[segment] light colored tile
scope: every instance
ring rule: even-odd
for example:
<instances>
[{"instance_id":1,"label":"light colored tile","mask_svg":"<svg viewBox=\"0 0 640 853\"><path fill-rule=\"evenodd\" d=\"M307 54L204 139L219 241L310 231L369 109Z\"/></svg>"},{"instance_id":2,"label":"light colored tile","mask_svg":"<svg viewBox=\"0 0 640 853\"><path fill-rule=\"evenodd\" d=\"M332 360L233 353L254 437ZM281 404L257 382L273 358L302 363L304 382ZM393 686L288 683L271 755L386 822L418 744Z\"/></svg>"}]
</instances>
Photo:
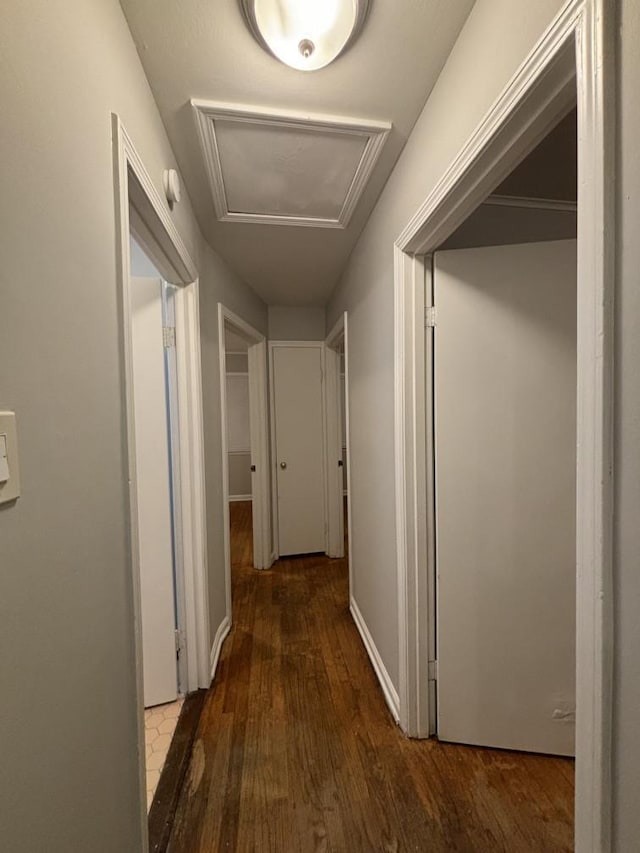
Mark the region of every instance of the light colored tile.
<instances>
[{"instance_id":1,"label":"light colored tile","mask_svg":"<svg viewBox=\"0 0 640 853\"><path fill-rule=\"evenodd\" d=\"M157 737L159 736L159 732L157 728L151 728L147 727L145 730L145 744L148 745L152 744Z\"/></svg>"},{"instance_id":2,"label":"light colored tile","mask_svg":"<svg viewBox=\"0 0 640 853\"><path fill-rule=\"evenodd\" d=\"M167 719L159 726L158 730L160 734L172 734L175 730L176 725L177 721L174 719Z\"/></svg>"},{"instance_id":3,"label":"light colored tile","mask_svg":"<svg viewBox=\"0 0 640 853\"><path fill-rule=\"evenodd\" d=\"M146 773L146 784L148 790L155 790L159 781L160 775L160 769L151 769L147 768Z\"/></svg>"},{"instance_id":4,"label":"light colored tile","mask_svg":"<svg viewBox=\"0 0 640 853\"><path fill-rule=\"evenodd\" d=\"M147 770L146 776L147 798L147 810L149 810L156 791L160 776L160 772L157 770Z\"/></svg>"},{"instance_id":5,"label":"light colored tile","mask_svg":"<svg viewBox=\"0 0 640 853\"><path fill-rule=\"evenodd\" d=\"M170 705L165 707L164 711L164 715L165 719L177 719L180 713L181 709L181 704L175 702Z\"/></svg>"},{"instance_id":6,"label":"light colored tile","mask_svg":"<svg viewBox=\"0 0 640 853\"><path fill-rule=\"evenodd\" d=\"M152 748L153 752L162 752L166 755L170 746L172 738L172 734L161 734L153 741Z\"/></svg>"},{"instance_id":7,"label":"light colored tile","mask_svg":"<svg viewBox=\"0 0 640 853\"><path fill-rule=\"evenodd\" d=\"M153 749L152 744L147 743L145 747L145 754L147 760L152 753L153 753Z\"/></svg>"},{"instance_id":8,"label":"light colored tile","mask_svg":"<svg viewBox=\"0 0 640 853\"><path fill-rule=\"evenodd\" d=\"M165 719L162 713L157 712L155 709L154 712L148 719L144 725L148 728L158 728L159 726Z\"/></svg>"},{"instance_id":9,"label":"light colored tile","mask_svg":"<svg viewBox=\"0 0 640 853\"><path fill-rule=\"evenodd\" d=\"M166 756L165 752L153 752L147 761L147 767L149 771L154 770L159 771L162 767L164 763Z\"/></svg>"}]
</instances>

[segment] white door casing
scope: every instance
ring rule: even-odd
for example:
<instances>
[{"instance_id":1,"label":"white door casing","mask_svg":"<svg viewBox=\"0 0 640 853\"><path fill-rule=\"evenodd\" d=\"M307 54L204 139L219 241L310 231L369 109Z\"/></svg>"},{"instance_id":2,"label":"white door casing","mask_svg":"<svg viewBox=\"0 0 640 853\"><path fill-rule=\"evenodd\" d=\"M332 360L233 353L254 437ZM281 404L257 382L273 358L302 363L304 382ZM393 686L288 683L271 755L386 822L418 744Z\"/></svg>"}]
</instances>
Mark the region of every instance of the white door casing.
<instances>
[{"instance_id":1,"label":"white door casing","mask_svg":"<svg viewBox=\"0 0 640 853\"><path fill-rule=\"evenodd\" d=\"M254 561L257 568L266 569L272 565L272 537L270 476L269 457L269 444L267 374L267 348L265 339L251 345L248 351L250 440L252 452L252 464L256 469L252 474L252 517L254 544Z\"/></svg>"},{"instance_id":2,"label":"white door casing","mask_svg":"<svg viewBox=\"0 0 640 853\"><path fill-rule=\"evenodd\" d=\"M326 552L330 558L344 558L344 528L342 448L343 438L343 383L340 372L340 352L329 343L325 342L324 356L325 360L325 401L326 471L325 478L327 490L326 502L327 508L327 529Z\"/></svg>"},{"instance_id":3,"label":"white door casing","mask_svg":"<svg viewBox=\"0 0 640 853\"><path fill-rule=\"evenodd\" d=\"M176 351L179 420L180 516L181 534L178 539L181 550L178 566L184 585L184 617L185 645L181 652L186 658L187 690L210 685L209 647L208 576L206 550L206 510L204 475L204 453L198 271L177 229L164 198L159 192L118 115L112 114L116 242L116 276L120 307L121 354L123 362L126 451L126 494L130 535L128 552L130 565L129 588L133 626L137 715L138 797L141 852L148 851L148 821L146 796L143 655L137 499L137 476L133 376L130 239L132 235L145 250L165 281L178 285L175 295Z\"/></svg>"},{"instance_id":4,"label":"white door casing","mask_svg":"<svg viewBox=\"0 0 640 853\"><path fill-rule=\"evenodd\" d=\"M270 342L271 362L272 420L274 455L274 475L277 499L278 556L325 551L325 500L323 412L323 342Z\"/></svg>"},{"instance_id":5,"label":"white door casing","mask_svg":"<svg viewBox=\"0 0 640 853\"><path fill-rule=\"evenodd\" d=\"M171 499L167 426L167 406L164 361L162 298L162 283L160 279L132 278L130 292L131 300L134 412L136 445L137 498L143 656L144 700L145 707L172 701L177 697L177 667L175 637L175 596L173 570Z\"/></svg>"},{"instance_id":6,"label":"white door casing","mask_svg":"<svg viewBox=\"0 0 640 853\"><path fill-rule=\"evenodd\" d=\"M433 565L429 536L430 514L423 512L429 471L422 450L429 429L425 397L424 270L423 259L433 253L575 103L577 88L579 189L578 198L577 469L577 578L575 846L577 853L610 853L612 846L611 802L613 685L613 439L615 244L615 146L616 6L613 0L566 0L541 37L421 204L415 208L394 243L395 459L399 619L399 715L402 728L410 736L427 737L434 707L430 700L428 656L424 653L433 635L426 581Z\"/></svg>"},{"instance_id":7,"label":"white door casing","mask_svg":"<svg viewBox=\"0 0 640 853\"><path fill-rule=\"evenodd\" d=\"M168 435L170 455L174 574L176 627L179 649L177 664L178 674L178 693L189 693L189 659L187 637L187 605L186 582L184 567L184 526L183 521L181 455L180 405L177 342L183 330L177 330L177 314L176 307L179 291L177 286L164 282L163 287L164 316L163 323L169 330L173 329L173 343L165 348L165 366L167 381Z\"/></svg>"},{"instance_id":8,"label":"white door casing","mask_svg":"<svg viewBox=\"0 0 640 853\"><path fill-rule=\"evenodd\" d=\"M438 734L441 740L554 754L573 755L575 730L576 444L576 240L439 252L434 255L436 427Z\"/></svg>"},{"instance_id":9,"label":"white door casing","mask_svg":"<svg viewBox=\"0 0 640 853\"><path fill-rule=\"evenodd\" d=\"M338 356L336 369L338 374L338 389L335 397L326 390L326 416L328 423L333 417L338 423L339 458L344 446L346 457L346 470L339 469L339 481L334 483L333 492L328 491L327 510L328 542L340 536L344 555L344 507L343 492L346 487L347 519L347 556L349 579L350 601L353 594L353 537L351 531L352 519L351 490L350 486L351 476L350 420L349 405L349 345L348 312L344 311L338 318L325 340L325 346L335 351ZM332 399L338 407L338 411L331 412ZM324 433L328 449L331 440L327 432ZM329 366L325 363L325 371L327 375L326 388L328 384ZM340 353L342 353L344 374L342 374ZM326 479L328 483L330 478L327 470ZM329 459L329 449L324 455ZM332 531L332 526L337 528L337 532ZM331 505L332 499L334 503L333 509ZM336 440L334 436L334 449Z\"/></svg>"},{"instance_id":10,"label":"white door casing","mask_svg":"<svg viewBox=\"0 0 640 853\"><path fill-rule=\"evenodd\" d=\"M269 437L267 391L266 343L264 335L221 303L218 303L218 348L220 375L220 401L222 452L222 492L223 496L226 591L226 607L225 632L230 628L232 617L229 497L229 480L227 420L227 382L225 337L227 328L248 342L248 377L251 462L256 470L252 474L252 510L254 557L254 568L267 569L272 565L271 501L269 459Z\"/></svg>"}]
</instances>

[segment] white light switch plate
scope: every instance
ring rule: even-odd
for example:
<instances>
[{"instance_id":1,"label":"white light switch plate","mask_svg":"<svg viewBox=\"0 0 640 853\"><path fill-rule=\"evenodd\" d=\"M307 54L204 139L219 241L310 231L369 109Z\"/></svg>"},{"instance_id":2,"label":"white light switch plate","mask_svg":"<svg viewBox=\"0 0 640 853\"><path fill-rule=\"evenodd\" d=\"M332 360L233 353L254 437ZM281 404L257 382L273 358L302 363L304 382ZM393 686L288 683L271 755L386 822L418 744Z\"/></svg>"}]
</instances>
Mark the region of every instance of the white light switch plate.
<instances>
[{"instance_id":1,"label":"white light switch plate","mask_svg":"<svg viewBox=\"0 0 640 853\"><path fill-rule=\"evenodd\" d=\"M19 465L17 443L16 419L14 412L0 411L0 436L4 436L5 440L1 449L4 451L4 444L6 444L6 463L8 470L8 479L0 478L0 504L15 501L20 495Z\"/></svg>"}]
</instances>

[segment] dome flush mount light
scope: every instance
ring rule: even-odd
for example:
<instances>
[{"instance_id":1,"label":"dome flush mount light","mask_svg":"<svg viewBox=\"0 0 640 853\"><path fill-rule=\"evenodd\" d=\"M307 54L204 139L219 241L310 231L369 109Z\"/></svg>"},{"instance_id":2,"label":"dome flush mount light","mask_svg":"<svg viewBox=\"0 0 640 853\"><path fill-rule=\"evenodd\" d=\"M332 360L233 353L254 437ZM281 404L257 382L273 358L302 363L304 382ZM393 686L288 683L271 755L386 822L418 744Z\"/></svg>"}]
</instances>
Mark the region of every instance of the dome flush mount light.
<instances>
[{"instance_id":1,"label":"dome flush mount light","mask_svg":"<svg viewBox=\"0 0 640 853\"><path fill-rule=\"evenodd\" d=\"M250 28L259 43L279 60L297 70L309 71L323 68L336 59L358 36L364 24L370 5L370 0L239 0Z\"/></svg>"}]
</instances>

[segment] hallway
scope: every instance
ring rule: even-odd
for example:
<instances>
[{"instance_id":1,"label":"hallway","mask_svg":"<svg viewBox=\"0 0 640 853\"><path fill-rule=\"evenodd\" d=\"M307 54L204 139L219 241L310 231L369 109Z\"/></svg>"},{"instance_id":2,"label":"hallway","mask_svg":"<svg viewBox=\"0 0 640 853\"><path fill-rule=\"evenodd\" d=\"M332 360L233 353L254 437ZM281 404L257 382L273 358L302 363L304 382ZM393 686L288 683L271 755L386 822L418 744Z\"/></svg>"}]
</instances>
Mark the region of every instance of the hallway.
<instances>
[{"instance_id":1,"label":"hallway","mask_svg":"<svg viewBox=\"0 0 640 853\"><path fill-rule=\"evenodd\" d=\"M454 851L552 853L572 850L573 761L406 739L392 720L348 609L347 563L319 556L281 560L271 570L257 574L251 567L251 503L231 503L234 628L224 647L216 679L205 704L189 772L177 811L170 853L210 853L224 851L295 853L310 851Z\"/></svg>"}]
</instances>

